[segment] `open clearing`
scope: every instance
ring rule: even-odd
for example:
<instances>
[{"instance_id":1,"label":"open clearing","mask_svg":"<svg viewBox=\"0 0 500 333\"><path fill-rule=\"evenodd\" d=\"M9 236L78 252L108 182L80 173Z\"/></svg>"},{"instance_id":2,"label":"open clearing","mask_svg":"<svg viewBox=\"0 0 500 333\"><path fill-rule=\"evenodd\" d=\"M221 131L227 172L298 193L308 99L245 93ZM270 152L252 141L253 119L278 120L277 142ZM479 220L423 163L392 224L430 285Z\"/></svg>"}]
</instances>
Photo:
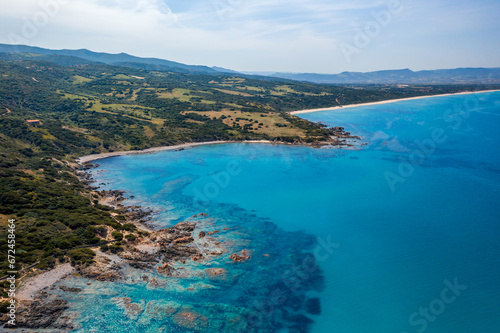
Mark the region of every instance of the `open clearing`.
<instances>
[{"instance_id":1,"label":"open clearing","mask_svg":"<svg viewBox=\"0 0 500 333\"><path fill-rule=\"evenodd\" d=\"M194 113L212 118L221 119L226 125L233 126L236 124L242 127L246 125L249 130L258 133L266 134L272 136L292 136L305 137L304 131L292 125L287 121L275 113L261 113L255 112L250 113L248 112L223 110L224 111L191 111L183 112L183 114L190 113Z\"/></svg>"}]
</instances>

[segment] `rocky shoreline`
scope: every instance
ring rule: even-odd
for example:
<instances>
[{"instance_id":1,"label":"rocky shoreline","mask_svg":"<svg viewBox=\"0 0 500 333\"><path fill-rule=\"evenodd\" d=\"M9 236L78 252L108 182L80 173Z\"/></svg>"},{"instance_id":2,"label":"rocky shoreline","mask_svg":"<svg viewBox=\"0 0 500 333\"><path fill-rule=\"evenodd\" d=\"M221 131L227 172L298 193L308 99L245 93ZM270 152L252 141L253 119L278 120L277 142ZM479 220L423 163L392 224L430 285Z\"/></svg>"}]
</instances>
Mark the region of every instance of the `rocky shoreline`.
<instances>
[{"instance_id":1,"label":"rocky shoreline","mask_svg":"<svg viewBox=\"0 0 500 333\"><path fill-rule=\"evenodd\" d=\"M187 261L200 262L213 257L218 257L228 251L215 238L205 235L214 231L199 231L196 236L195 232L198 222L187 222L180 222L172 227L152 232L147 235L128 244L125 251L113 254L103 252L97 248L93 248L96 253L95 262L90 265L75 265L76 274L91 281L121 281L136 282L131 276L127 276L124 268L129 267L139 271L140 279L147 282L151 288L158 288L163 286L164 282L149 276L156 273L164 277L189 278L190 272L181 266ZM73 321L77 316L64 313L68 309L67 302L53 293L54 285L45 288L26 300L19 300L17 312L17 328L72 330L79 327ZM222 269L208 269L207 274L213 276L221 275ZM60 286L62 291L78 293L82 289ZM108 191L109 195L114 198L121 196L122 192ZM141 217L147 213L139 211ZM2 322L6 322L8 318L1 318ZM199 217L208 218L203 213Z\"/></svg>"},{"instance_id":2,"label":"rocky shoreline","mask_svg":"<svg viewBox=\"0 0 500 333\"><path fill-rule=\"evenodd\" d=\"M151 288L160 288L166 284L155 278L150 278L148 274L156 273L165 277L188 278L189 274L181 267L177 267L189 261L200 262L212 257L217 257L229 251L210 235L218 234L222 230L199 230L196 236L194 231L200 222L189 221L181 222L172 227L155 231L151 227L151 215L154 211L138 206L128 206L123 204L125 191L117 190L104 190L98 192L100 196L99 204L103 204L118 210L125 219L124 223L132 223L140 229L147 232L144 236L127 243L124 251L115 254L101 251L99 247L91 248L97 253L92 265L76 265L69 274L65 274L54 279L41 290L37 289L32 292L19 293L17 313L17 326L7 328L57 330L57 332L75 330L79 326L73 322L77 314L64 314L68 307L67 302L54 293L55 285L60 279L64 279L73 274L94 281L122 281L137 282L124 271L125 266L141 271L140 279L147 282ZM90 185L96 180L86 171L97 166L93 164L86 164L78 174L81 181L93 191L99 189ZM222 275L222 269L207 269L207 275L216 277ZM60 286L62 291L78 293L82 289ZM37 275L34 279L47 275L58 270L63 266L59 266L51 271ZM234 252L234 261L240 262L250 258L243 258ZM192 218L208 219L208 214L200 213ZM4 315L0 320L0 324L5 324L9 319Z\"/></svg>"},{"instance_id":3,"label":"rocky shoreline","mask_svg":"<svg viewBox=\"0 0 500 333\"><path fill-rule=\"evenodd\" d=\"M95 262L90 265L75 265L76 273L39 292L33 300L21 301L18 311L18 328L29 329L45 329L59 332L80 330L79 314L71 310L71 305L61 293L78 295L93 292L98 294L106 292L99 286L103 283L117 283L125 285L144 285L147 290L168 291L203 295L207 292L222 295L237 282L249 287L250 293L245 292L240 297L240 306L231 306L221 303L184 304L167 300L147 300L135 301L126 294L118 294L112 299L128 318L138 325L149 325L151 321L166 320L182 329L197 332L262 332L268 327L297 327L296 332L306 332L312 320L301 313L317 314L321 311L318 298L307 297L311 290L320 291L323 279L314 259L307 251L314 243L314 239L300 233L281 233L270 223L264 221L256 231L230 227L201 212L171 227L151 232L127 245L124 251L113 253L96 249ZM262 310L254 304L253 297L262 294L277 293L282 301L272 305L278 310L262 318ZM254 272L261 265L268 267L279 267L280 271L289 272L289 279L277 277L272 273L270 281L260 274L267 274L266 270L261 273ZM276 242L296 245L299 250L287 250L290 254L284 257L272 252L271 247ZM96 290L88 291L95 286Z\"/></svg>"},{"instance_id":4,"label":"rocky shoreline","mask_svg":"<svg viewBox=\"0 0 500 333\"><path fill-rule=\"evenodd\" d=\"M77 315L62 315L68 309L67 302L55 296L53 292L55 283L73 274L77 274L98 281L113 281L123 277L116 272L123 264L114 262L111 266L110 261L106 259L106 254L100 252L98 246L92 249L97 252L96 263L85 267L72 267L68 264L62 264L49 271L39 273L21 286L16 298L17 304L16 312L17 326L13 327L5 326L5 328L16 329L40 329L58 332L72 330L78 327L73 322ZM97 165L89 163L78 168L76 174L87 189L100 194L100 203L117 210L125 219L125 223L132 223L140 230L148 232L153 231L148 225L151 221L152 210L137 206L126 206L121 203L126 200L124 191L112 190L99 192L97 187L91 185L95 180L87 171L96 167ZM9 320L6 314L0 317L0 326L6 324ZM71 288L63 288L64 291L77 292Z\"/></svg>"},{"instance_id":5,"label":"rocky shoreline","mask_svg":"<svg viewBox=\"0 0 500 333\"><path fill-rule=\"evenodd\" d=\"M96 181L87 171L97 165L85 164L78 173L81 181L92 190L99 194L99 203L116 209L126 219L121 223L132 223L141 231L140 236L122 241L124 245L122 251L110 246L92 247L96 255L92 264L74 265L75 273L40 291L31 299L18 301L18 328L53 330L57 332L79 330L78 313L68 311L71 307L60 293L80 294L83 288L73 286L74 279L85 279L90 287L95 283L116 282L126 284L145 284L147 289L169 290L187 292L202 292L232 286L236 281L248 279L247 284L254 284L262 279L252 273L248 276L243 275L242 266L251 273L254 260L276 262L276 257L266 253L256 254L256 247L249 246L247 240L238 245L234 238L242 237L250 231L243 232L225 225L219 225L205 213L198 213L174 226L159 230L153 230L151 223L152 210L136 206L128 206L123 203L126 199L122 190L100 191L90 185ZM187 306L173 302L150 301L143 303L135 303L128 297L114 297L115 303L126 315L135 320L142 315L142 323L159 317L158 313L163 313L175 325L188 330L203 331L216 325L215 331L233 332L238 330L259 332L260 328L267 325L279 327L288 321L304 329L312 322L297 311L303 311L314 315L319 307L318 299L306 297L308 288L319 288L321 272L316 268L296 291L284 286L279 281L266 286L254 285L262 288L278 290L294 300L295 304L291 307L285 304L278 304L281 310L255 324L255 311L250 298L241 300L244 307L227 309L225 304ZM311 258L307 253L296 252L296 262L284 262L282 267L297 266L297 262ZM263 236L270 245L274 243L272 227L269 235L252 235L258 239ZM234 316L234 325L224 324L227 316ZM304 244L303 248L307 249L308 237L306 242L303 238L292 241ZM196 281L186 288L181 281ZM110 230L105 230L102 237L109 239ZM238 265L228 270L227 264ZM208 321L209 316L220 319ZM0 318L3 324L8 318ZM265 228L269 228L270 224L264 223ZM344 137L349 138L348 132Z\"/></svg>"}]
</instances>

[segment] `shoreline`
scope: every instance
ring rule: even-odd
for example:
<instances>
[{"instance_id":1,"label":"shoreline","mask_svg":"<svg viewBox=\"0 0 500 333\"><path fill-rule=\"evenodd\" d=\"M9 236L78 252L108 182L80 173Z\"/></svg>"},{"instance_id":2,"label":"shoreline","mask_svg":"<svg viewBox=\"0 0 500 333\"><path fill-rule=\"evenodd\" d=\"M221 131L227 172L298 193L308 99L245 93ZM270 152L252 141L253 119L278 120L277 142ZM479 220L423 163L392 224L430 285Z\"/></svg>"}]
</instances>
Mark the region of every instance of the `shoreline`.
<instances>
[{"instance_id":1,"label":"shoreline","mask_svg":"<svg viewBox=\"0 0 500 333\"><path fill-rule=\"evenodd\" d=\"M302 110L292 111L286 112L292 115L296 115L310 113L325 111L340 110L349 108L366 106L388 104L403 101L415 100L427 98L440 97L471 94L479 93L496 92L500 92L500 90L481 90L479 91L471 91L455 93L442 94L434 95L430 95L411 97L380 101L374 102L354 104L351 104L343 106L337 106L326 108L308 109Z\"/></svg>"},{"instance_id":2,"label":"shoreline","mask_svg":"<svg viewBox=\"0 0 500 333\"><path fill-rule=\"evenodd\" d=\"M278 142L266 140L253 140L237 141L227 140L225 141L215 141L199 142L185 143L176 145L155 147L142 150L135 150L112 152L97 154L86 155L75 158L76 162L81 165L94 161L106 158L120 156L155 153L163 151L180 150L205 145L209 145L233 143L254 143L277 144L288 144L283 142ZM491 90L471 91L445 94L420 96L396 99L365 103L353 104L342 106L300 110L286 112L292 115L304 114L317 112L339 110L357 107L387 104L403 101L415 100L428 98L481 93L496 92L500 92L500 88L499 90Z\"/></svg>"},{"instance_id":3,"label":"shoreline","mask_svg":"<svg viewBox=\"0 0 500 333\"><path fill-rule=\"evenodd\" d=\"M178 150L182 150L188 148L205 145L210 145L232 143L260 143L273 144L277 142L266 140L247 140L245 141L215 141L199 142L187 143L169 146L163 146L150 148L142 150L121 151L98 154L87 155L76 158L76 159L79 164L83 164L97 160L111 157L131 155L142 154L147 154L164 151Z\"/></svg>"}]
</instances>

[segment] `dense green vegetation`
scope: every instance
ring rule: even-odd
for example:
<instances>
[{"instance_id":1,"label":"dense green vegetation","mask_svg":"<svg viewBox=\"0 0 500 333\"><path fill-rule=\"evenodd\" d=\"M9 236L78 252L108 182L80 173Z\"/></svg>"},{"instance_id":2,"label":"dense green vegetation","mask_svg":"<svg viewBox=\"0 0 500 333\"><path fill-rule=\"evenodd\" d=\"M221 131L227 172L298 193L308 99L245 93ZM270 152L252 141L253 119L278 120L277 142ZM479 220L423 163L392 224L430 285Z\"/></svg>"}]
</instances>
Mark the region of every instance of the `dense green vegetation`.
<instances>
[{"instance_id":1,"label":"dense green vegetation","mask_svg":"<svg viewBox=\"0 0 500 333\"><path fill-rule=\"evenodd\" d=\"M121 243L134 240L139 234L132 224L125 224L118 211L99 204L100 195L82 183L76 175L75 157L88 154L201 141L260 139L294 142L317 142L330 138L332 130L290 115L286 111L348 104L465 90L471 88L464 86L393 87L382 86L362 87L343 87L229 75L192 74L152 71L107 65L61 57L44 57L44 61L38 61L36 57L17 55L15 60L0 60L0 252L7 254L7 219L16 219L16 270L40 261L38 268L45 269L64 261L85 264L91 262L95 252L88 249L74 249L86 245L101 244L104 240L103 231L110 226L113 231L107 240L114 239L120 242L101 246L101 250L122 251ZM2 277L7 270L7 261L2 260L0 271ZM27 120L40 120L30 125Z\"/></svg>"}]
</instances>

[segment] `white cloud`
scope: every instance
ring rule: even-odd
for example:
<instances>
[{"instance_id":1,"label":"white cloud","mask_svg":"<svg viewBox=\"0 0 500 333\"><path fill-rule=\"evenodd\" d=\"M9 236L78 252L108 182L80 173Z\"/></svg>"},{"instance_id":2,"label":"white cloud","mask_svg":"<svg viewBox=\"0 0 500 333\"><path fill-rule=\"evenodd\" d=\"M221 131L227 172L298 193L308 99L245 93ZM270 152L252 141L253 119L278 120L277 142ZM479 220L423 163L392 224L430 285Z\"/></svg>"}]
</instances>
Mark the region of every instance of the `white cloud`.
<instances>
[{"instance_id":1,"label":"white cloud","mask_svg":"<svg viewBox=\"0 0 500 333\"><path fill-rule=\"evenodd\" d=\"M217 65L242 70L270 70L312 72L339 72L345 70L374 70L406 63L405 67L435 67L444 60L422 56L426 53L435 55L442 48L449 61L449 49L455 50L455 63L466 63L474 54L481 54L481 45L488 45L488 51L498 54L499 47L492 30L500 28L496 17L500 7L494 0L480 0L474 4L444 0L423 0L419 2L401 0L404 10L392 18L391 24L381 31L352 63L347 63L338 49L339 41L349 42L373 19L372 12L386 9L389 0L332 1L324 0L142 0L0 0L0 42L8 42L8 33L21 34L24 22L43 10L40 4L57 1L66 2L48 23L40 28L37 34L28 39L31 45L55 48L88 48L95 51L114 52L125 52L141 56L154 56L187 63ZM491 55L483 66L500 65ZM448 40L449 45L441 45L447 36L455 37ZM412 54L404 53L409 49L418 50ZM483 55L473 59L486 59Z\"/></svg>"}]
</instances>

